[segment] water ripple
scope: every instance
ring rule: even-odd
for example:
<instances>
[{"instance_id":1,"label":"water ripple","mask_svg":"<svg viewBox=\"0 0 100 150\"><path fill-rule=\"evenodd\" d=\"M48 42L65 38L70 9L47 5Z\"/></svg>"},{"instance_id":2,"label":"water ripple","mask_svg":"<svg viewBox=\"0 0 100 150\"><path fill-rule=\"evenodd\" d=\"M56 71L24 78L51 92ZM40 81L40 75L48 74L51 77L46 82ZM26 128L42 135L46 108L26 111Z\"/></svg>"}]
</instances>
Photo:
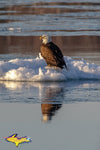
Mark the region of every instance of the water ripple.
<instances>
[{"instance_id":1,"label":"water ripple","mask_svg":"<svg viewBox=\"0 0 100 150\"><path fill-rule=\"evenodd\" d=\"M79 35L100 35L100 4L99 0L94 2L93 0L85 2L81 1L75 1L77 2L71 1L72 2L64 1L56 1L52 2L53 1L43 2L38 1L36 2L28 1L27 4L25 0L23 1L14 2L10 1L6 1L5 3L1 2L0 3L0 35L26 35L24 36L31 35L39 35L44 33L48 33L51 35Z\"/></svg>"}]
</instances>

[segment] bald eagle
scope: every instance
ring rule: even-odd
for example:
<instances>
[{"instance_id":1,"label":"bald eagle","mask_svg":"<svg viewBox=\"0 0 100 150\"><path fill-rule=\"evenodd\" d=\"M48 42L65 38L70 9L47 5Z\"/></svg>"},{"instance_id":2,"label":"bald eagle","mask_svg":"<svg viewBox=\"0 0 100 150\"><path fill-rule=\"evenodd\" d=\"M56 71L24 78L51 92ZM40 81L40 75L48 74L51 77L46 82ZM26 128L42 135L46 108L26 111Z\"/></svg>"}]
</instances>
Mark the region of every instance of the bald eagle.
<instances>
[{"instance_id":1,"label":"bald eagle","mask_svg":"<svg viewBox=\"0 0 100 150\"><path fill-rule=\"evenodd\" d=\"M46 35L42 35L40 38L42 41L41 50L41 54L42 56L45 60L48 66L53 67L58 67L62 69L65 67L67 70L67 65L66 64L62 53L59 47L56 45L51 41L51 37L50 37Z\"/></svg>"}]
</instances>

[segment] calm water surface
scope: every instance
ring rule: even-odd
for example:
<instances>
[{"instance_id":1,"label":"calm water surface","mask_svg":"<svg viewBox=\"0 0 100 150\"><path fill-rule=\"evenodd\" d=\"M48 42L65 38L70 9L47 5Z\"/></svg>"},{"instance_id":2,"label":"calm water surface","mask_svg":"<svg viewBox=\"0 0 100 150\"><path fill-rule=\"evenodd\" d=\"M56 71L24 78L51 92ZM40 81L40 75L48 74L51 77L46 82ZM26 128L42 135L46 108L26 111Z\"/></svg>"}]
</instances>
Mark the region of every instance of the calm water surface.
<instances>
[{"instance_id":1,"label":"calm water surface","mask_svg":"<svg viewBox=\"0 0 100 150\"><path fill-rule=\"evenodd\" d=\"M16 149L14 144L6 142L3 137L7 137L14 133L18 133L20 137L26 135L32 138L32 143L19 145L17 149L40 150L40 149L47 150L66 150L99 150L100 148L100 80L92 80L69 80L65 82L27 82L5 81L0 81L0 148L3 150L7 149L12 150ZM53 40L62 50L65 56L69 56L76 60L85 60L91 64L100 65L100 0L70 0L70 2L67 0L46 0L41 2L40 0L19 0L15 1L11 0L2 0L0 3L0 63L5 62L15 59L32 59L38 56L40 49L39 35L46 33L51 35ZM5 65L5 69L10 66ZM2 73L1 69L0 73Z\"/></svg>"},{"instance_id":2,"label":"calm water surface","mask_svg":"<svg viewBox=\"0 0 100 150\"><path fill-rule=\"evenodd\" d=\"M94 0L71 0L69 3L69 0L46 0L41 2L40 0L37 1L33 0L26 1L26 0L22 1L22 0L15 1L15 2L11 0L7 1L8 0L2 0L0 3L0 35L21 35L19 36L26 35L39 35L44 33L48 33L51 35L61 36L61 35L65 36L72 35L100 35L100 1L98 0L92 1Z\"/></svg>"}]
</instances>

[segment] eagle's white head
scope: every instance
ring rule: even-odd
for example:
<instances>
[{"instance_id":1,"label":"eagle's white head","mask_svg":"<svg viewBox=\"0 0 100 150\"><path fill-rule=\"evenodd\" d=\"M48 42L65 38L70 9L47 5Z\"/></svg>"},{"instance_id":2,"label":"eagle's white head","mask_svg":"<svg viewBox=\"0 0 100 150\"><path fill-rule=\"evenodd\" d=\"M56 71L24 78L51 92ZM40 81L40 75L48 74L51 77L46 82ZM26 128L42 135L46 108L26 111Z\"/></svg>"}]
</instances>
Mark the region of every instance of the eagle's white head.
<instances>
[{"instance_id":1,"label":"eagle's white head","mask_svg":"<svg viewBox=\"0 0 100 150\"><path fill-rule=\"evenodd\" d=\"M42 39L42 43L46 44L50 42L51 42L51 37L47 35L42 35L40 38L41 41Z\"/></svg>"}]
</instances>

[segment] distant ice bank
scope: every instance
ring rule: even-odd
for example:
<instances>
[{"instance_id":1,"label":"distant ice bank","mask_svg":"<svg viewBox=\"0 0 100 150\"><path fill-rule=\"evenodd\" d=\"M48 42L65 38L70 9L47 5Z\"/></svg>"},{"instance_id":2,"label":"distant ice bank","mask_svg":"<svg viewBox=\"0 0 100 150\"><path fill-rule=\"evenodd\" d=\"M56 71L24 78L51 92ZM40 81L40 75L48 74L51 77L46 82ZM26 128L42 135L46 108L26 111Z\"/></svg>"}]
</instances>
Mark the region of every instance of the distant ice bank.
<instances>
[{"instance_id":1,"label":"distant ice bank","mask_svg":"<svg viewBox=\"0 0 100 150\"><path fill-rule=\"evenodd\" d=\"M93 64L89 64L87 61L83 60L75 60L70 57L65 56L64 58L66 63L68 67L68 71L65 69L60 69L50 68L46 67L46 64L43 58L42 57L38 57L31 59L14 59L7 61L0 61L0 80L15 81L52 81L66 81L72 79L74 80L79 79L86 79L99 80L100 78L100 66L98 65Z\"/></svg>"}]
</instances>

